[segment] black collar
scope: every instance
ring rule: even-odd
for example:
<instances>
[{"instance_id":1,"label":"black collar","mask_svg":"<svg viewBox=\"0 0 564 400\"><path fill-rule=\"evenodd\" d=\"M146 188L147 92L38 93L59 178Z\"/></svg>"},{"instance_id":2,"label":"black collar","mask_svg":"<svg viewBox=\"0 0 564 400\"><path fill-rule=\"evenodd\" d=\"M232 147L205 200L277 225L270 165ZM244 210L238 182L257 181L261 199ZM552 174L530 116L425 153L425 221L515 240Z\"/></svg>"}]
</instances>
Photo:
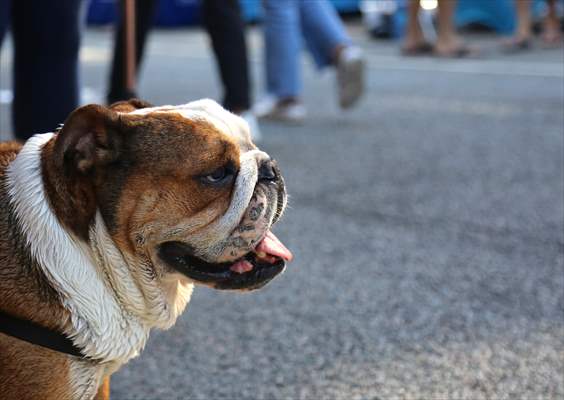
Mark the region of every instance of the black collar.
<instances>
[{"instance_id":1,"label":"black collar","mask_svg":"<svg viewBox=\"0 0 564 400\"><path fill-rule=\"evenodd\" d=\"M0 311L0 333L20 339L24 341L50 349L55 351L82 358L86 358L80 349L74 345L68 337L60 333L52 331L29 321L11 316Z\"/></svg>"}]
</instances>

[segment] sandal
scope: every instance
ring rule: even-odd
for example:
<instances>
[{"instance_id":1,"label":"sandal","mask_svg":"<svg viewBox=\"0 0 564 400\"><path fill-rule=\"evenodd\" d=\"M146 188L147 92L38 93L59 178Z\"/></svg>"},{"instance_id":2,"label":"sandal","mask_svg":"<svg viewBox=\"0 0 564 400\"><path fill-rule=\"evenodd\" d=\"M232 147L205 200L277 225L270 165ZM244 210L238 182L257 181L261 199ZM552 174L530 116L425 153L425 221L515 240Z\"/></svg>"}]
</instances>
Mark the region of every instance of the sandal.
<instances>
[{"instance_id":1,"label":"sandal","mask_svg":"<svg viewBox=\"0 0 564 400\"><path fill-rule=\"evenodd\" d=\"M431 43L427 42L422 42L414 46L408 46L410 47L404 46L401 50L401 54L405 56L422 56L431 54L433 51L433 46Z\"/></svg>"},{"instance_id":2,"label":"sandal","mask_svg":"<svg viewBox=\"0 0 564 400\"><path fill-rule=\"evenodd\" d=\"M440 58L449 58L454 59L471 57L475 56L480 52L476 48L463 44L455 48L446 52L440 52L434 47L433 54L434 56Z\"/></svg>"},{"instance_id":3,"label":"sandal","mask_svg":"<svg viewBox=\"0 0 564 400\"><path fill-rule=\"evenodd\" d=\"M531 39L527 38L523 38L521 39L510 39L502 44L502 49L504 53L511 54L529 50L532 48L532 43Z\"/></svg>"},{"instance_id":4,"label":"sandal","mask_svg":"<svg viewBox=\"0 0 564 400\"><path fill-rule=\"evenodd\" d=\"M562 44L563 36L557 31L555 32L545 32L542 36L543 48L558 48L563 45Z\"/></svg>"}]
</instances>

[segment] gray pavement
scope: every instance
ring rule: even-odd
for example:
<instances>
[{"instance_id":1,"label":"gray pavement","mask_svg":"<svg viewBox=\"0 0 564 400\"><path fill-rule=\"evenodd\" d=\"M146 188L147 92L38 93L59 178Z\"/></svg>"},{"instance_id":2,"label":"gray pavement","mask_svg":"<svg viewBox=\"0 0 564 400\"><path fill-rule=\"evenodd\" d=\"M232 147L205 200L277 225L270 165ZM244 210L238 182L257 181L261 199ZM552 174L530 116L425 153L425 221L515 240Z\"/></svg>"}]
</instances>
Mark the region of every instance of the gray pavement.
<instances>
[{"instance_id":1,"label":"gray pavement","mask_svg":"<svg viewBox=\"0 0 564 400\"><path fill-rule=\"evenodd\" d=\"M197 288L187 311L170 331L153 333L144 353L112 377L112 397L120 399L564 399L564 69L562 49L511 56L500 55L493 36L471 36L483 48L483 60L402 59L395 44L369 41L355 23L351 31L365 49L368 57L368 85L366 99L352 112L342 113L337 110L332 75L317 76L309 60L304 58L307 105L311 116L300 128L263 123L263 148L276 157L284 172L291 196L290 208L276 231L296 256L286 273L260 292L242 295ZM196 30L158 31L151 40L141 85L142 96L155 103L179 103L201 97L220 97L215 69L204 34ZM100 95L105 84L111 36L107 30L89 30L85 37L83 79L90 99ZM256 30L251 35L255 83L261 87L260 41ZM0 89L8 88L8 55L3 52ZM8 132L7 105L0 106L0 130Z\"/></svg>"}]
</instances>

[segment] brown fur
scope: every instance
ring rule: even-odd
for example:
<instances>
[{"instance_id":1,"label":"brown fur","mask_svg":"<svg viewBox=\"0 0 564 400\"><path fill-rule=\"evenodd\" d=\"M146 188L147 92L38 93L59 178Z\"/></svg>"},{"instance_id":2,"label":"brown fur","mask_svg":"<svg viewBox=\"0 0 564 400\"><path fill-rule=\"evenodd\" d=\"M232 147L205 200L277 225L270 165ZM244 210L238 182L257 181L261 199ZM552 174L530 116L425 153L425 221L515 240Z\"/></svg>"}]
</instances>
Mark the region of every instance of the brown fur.
<instances>
[{"instance_id":1,"label":"brown fur","mask_svg":"<svg viewBox=\"0 0 564 400\"><path fill-rule=\"evenodd\" d=\"M55 293L47 283L29 257L23 241L22 233L17 231L7 200L4 185L6 167L15 157L21 148L21 143L0 143L0 309L54 330L62 330L69 316L61 306ZM68 356L27 343L0 333L0 391L2 399L61 399L70 398L68 373L69 365Z\"/></svg>"},{"instance_id":2,"label":"brown fur","mask_svg":"<svg viewBox=\"0 0 564 400\"><path fill-rule=\"evenodd\" d=\"M1 398L7 400L35 400L39 399L52 400L72 399L69 389L69 368L70 362L67 357L56 352L33 345L11 337L0 334L0 388Z\"/></svg>"},{"instance_id":3,"label":"brown fur","mask_svg":"<svg viewBox=\"0 0 564 400\"><path fill-rule=\"evenodd\" d=\"M140 157L136 162L131 162L134 166L123 183L120 206L120 211L115 220L115 231L114 241L132 250L139 235L150 237L152 231L161 231L163 226L171 226L176 224L180 216L188 217L192 220L198 220L200 229L213 222L211 215L218 215L227 208L231 194L231 187L219 188L202 185L198 180L199 176L211 172L230 161L237 168L239 164L239 150L235 144L226 140L217 140L218 134L213 127L200 123L196 126L188 124L184 118L167 116L151 116L147 118L147 130L163 132L153 136L139 137L134 154L138 154L150 148L169 148L177 151L159 153L159 161L154 160L154 155L147 154ZM179 132L176 136L165 132ZM125 227L129 229L118 229Z\"/></svg>"},{"instance_id":4,"label":"brown fur","mask_svg":"<svg viewBox=\"0 0 564 400\"><path fill-rule=\"evenodd\" d=\"M100 387L96 396L93 400L109 400L110 398L110 377L106 377L103 381L102 385Z\"/></svg>"}]
</instances>

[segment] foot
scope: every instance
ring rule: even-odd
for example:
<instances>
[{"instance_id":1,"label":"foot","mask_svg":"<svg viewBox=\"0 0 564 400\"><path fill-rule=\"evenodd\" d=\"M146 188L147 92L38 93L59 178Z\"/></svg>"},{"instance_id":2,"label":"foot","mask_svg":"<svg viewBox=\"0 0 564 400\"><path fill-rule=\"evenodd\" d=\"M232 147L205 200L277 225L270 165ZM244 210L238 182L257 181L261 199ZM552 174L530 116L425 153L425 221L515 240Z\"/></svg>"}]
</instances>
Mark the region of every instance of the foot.
<instances>
[{"instance_id":1,"label":"foot","mask_svg":"<svg viewBox=\"0 0 564 400\"><path fill-rule=\"evenodd\" d=\"M457 40L449 43L443 43L437 42L434 48L433 53L436 57L447 58L460 58L476 56L480 51L476 48L468 45L463 42Z\"/></svg>"},{"instance_id":2,"label":"foot","mask_svg":"<svg viewBox=\"0 0 564 400\"><path fill-rule=\"evenodd\" d=\"M303 123L307 115L307 110L301 101L297 98L287 98L283 99L272 96L267 96L267 97L258 102L253 108L254 114L260 119L271 120L293 124L299 124Z\"/></svg>"},{"instance_id":3,"label":"foot","mask_svg":"<svg viewBox=\"0 0 564 400\"><path fill-rule=\"evenodd\" d=\"M402 47L402 54L408 56L416 55L420 55L423 48L424 52L427 48L429 53L432 52L433 46L426 39L424 34L418 21L418 17L414 16L409 22L405 33L404 41Z\"/></svg>"},{"instance_id":4,"label":"foot","mask_svg":"<svg viewBox=\"0 0 564 400\"><path fill-rule=\"evenodd\" d=\"M549 12L543 23L543 29L542 40L544 47L558 47L562 45L562 34L560 31L560 21L556 15L556 11L552 9L552 12Z\"/></svg>"},{"instance_id":5,"label":"foot","mask_svg":"<svg viewBox=\"0 0 564 400\"><path fill-rule=\"evenodd\" d=\"M506 53L515 53L528 50L532 48L532 41L530 37L526 36L516 36L505 40L502 44L502 50Z\"/></svg>"},{"instance_id":6,"label":"foot","mask_svg":"<svg viewBox=\"0 0 564 400\"><path fill-rule=\"evenodd\" d=\"M359 100L363 93L364 89L364 60L361 49L357 47L349 46L340 51L336 62L337 78L337 88L339 100L339 104L341 108L346 109L351 107Z\"/></svg>"},{"instance_id":7,"label":"foot","mask_svg":"<svg viewBox=\"0 0 564 400\"><path fill-rule=\"evenodd\" d=\"M562 45L562 35L558 29L545 29L544 33L542 35L542 42L544 47L550 47L550 48L563 46Z\"/></svg>"},{"instance_id":8,"label":"foot","mask_svg":"<svg viewBox=\"0 0 564 400\"><path fill-rule=\"evenodd\" d=\"M415 56L428 55L432 53L434 48L432 44L426 41L421 42L412 44L407 44L407 43L402 46L401 51L402 55L407 56Z\"/></svg>"},{"instance_id":9,"label":"foot","mask_svg":"<svg viewBox=\"0 0 564 400\"><path fill-rule=\"evenodd\" d=\"M455 33L449 30L445 30L444 32L439 32L437 40L435 44L433 52L435 56L443 58L459 58L475 56L479 53L478 49L467 44Z\"/></svg>"}]
</instances>

